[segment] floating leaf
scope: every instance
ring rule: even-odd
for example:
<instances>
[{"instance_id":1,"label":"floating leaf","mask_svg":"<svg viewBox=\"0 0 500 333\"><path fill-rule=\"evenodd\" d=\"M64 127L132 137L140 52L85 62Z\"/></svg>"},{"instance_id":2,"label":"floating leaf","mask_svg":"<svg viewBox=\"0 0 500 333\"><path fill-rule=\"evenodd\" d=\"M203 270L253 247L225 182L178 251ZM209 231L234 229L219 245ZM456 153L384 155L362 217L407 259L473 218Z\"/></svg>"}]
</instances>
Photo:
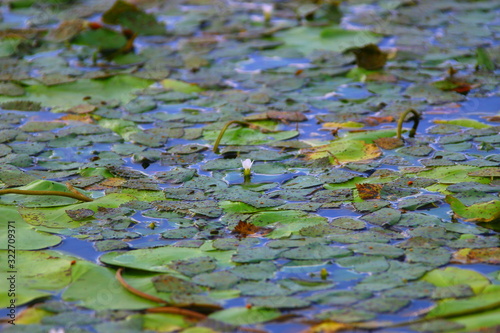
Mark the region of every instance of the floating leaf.
<instances>
[{"instance_id":1,"label":"floating leaf","mask_svg":"<svg viewBox=\"0 0 500 333\"><path fill-rule=\"evenodd\" d=\"M3 223L0 223L0 238L2 242L0 248L1 249L7 250L12 243L8 241L9 237L13 232L9 230L15 230L15 248L18 250L33 250L46 248L57 245L62 241L61 237L43 232L38 231L24 221L18 212L16 207L8 206L0 206L0 210L2 213Z\"/></svg>"},{"instance_id":2,"label":"floating leaf","mask_svg":"<svg viewBox=\"0 0 500 333\"><path fill-rule=\"evenodd\" d=\"M62 295L62 299L68 302L75 302L81 306L96 310L124 309L133 310L142 309L157 306L157 303L132 294L122 286L116 279L114 270L90 262L82 261L78 261L72 268L71 273L67 277L71 282ZM141 290L157 297L161 296L155 291L151 281L151 274L140 273L128 273L123 276L127 282L135 288ZM95 295L103 295L100 297L95 297Z\"/></svg>"},{"instance_id":3,"label":"floating leaf","mask_svg":"<svg viewBox=\"0 0 500 333\"><path fill-rule=\"evenodd\" d=\"M13 194L3 194L0 198L0 202L7 205L20 205L24 207L53 207L70 205L78 202L77 199L62 196L52 195L35 195ZM59 191L67 193L71 193L67 186L62 184L45 180L38 180L26 185L18 188L19 190L32 191Z\"/></svg>"},{"instance_id":4,"label":"floating leaf","mask_svg":"<svg viewBox=\"0 0 500 333\"><path fill-rule=\"evenodd\" d=\"M361 243L355 244L348 246L348 248L356 253L367 254L365 255L383 256L389 258L396 258L400 257L404 254L403 250L396 248L390 245L377 243L373 242L365 242Z\"/></svg>"},{"instance_id":5,"label":"floating leaf","mask_svg":"<svg viewBox=\"0 0 500 333\"><path fill-rule=\"evenodd\" d=\"M323 158L329 158L332 164L339 164L347 162L370 160L379 157L382 153L375 144L368 144L363 141L355 140L340 140L336 141L332 141L330 144L319 146L301 151L306 154L307 158L313 160Z\"/></svg>"},{"instance_id":6,"label":"floating leaf","mask_svg":"<svg viewBox=\"0 0 500 333\"><path fill-rule=\"evenodd\" d=\"M281 315L279 311L272 309L256 307L246 308L248 307L233 307L231 308L216 312L210 315L209 318L233 325L247 325L261 323L269 321L275 319Z\"/></svg>"},{"instance_id":7,"label":"floating leaf","mask_svg":"<svg viewBox=\"0 0 500 333\"><path fill-rule=\"evenodd\" d=\"M160 82L163 87L168 90L171 90L177 92L189 94L192 93L198 93L204 90L197 85L198 84L191 83L187 83L185 82L172 79L165 79Z\"/></svg>"},{"instance_id":8,"label":"floating leaf","mask_svg":"<svg viewBox=\"0 0 500 333\"><path fill-rule=\"evenodd\" d=\"M71 281L72 262L76 258L54 251L28 251L18 250L16 253L16 261L15 266L9 268L5 263L0 269L0 277L6 282L9 275L13 275L7 271L14 270L17 272L14 278L16 297L16 305L24 304L38 298L49 296L68 285ZM8 293L2 293L0 296L0 303L2 307L7 307L10 303L11 297L8 297ZM0 254L2 257L2 262L8 263L8 250L0 250Z\"/></svg>"},{"instance_id":9,"label":"floating leaf","mask_svg":"<svg viewBox=\"0 0 500 333\"><path fill-rule=\"evenodd\" d=\"M156 17L152 14L148 14L137 7L133 4L124 1L118 0L113 4L113 6L103 13L102 18L104 23L116 25L120 25L131 30L135 33L142 35L160 35L165 33L165 26L157 22Z\"/></svg>"},{"instance_id":10,"label":"floating leaf","mask_svg":"<svg viewBox=\"0 0 500 333\"><path fill-rule=\"evenodd\" d=\"M298 298L286 296L263 296L261 297L255 297L248 299L248 304L254 306L267 308L278 309L289 309L307 307L311 302L304 300Z\"/></svg>"},{"instance_id":11,"label":"floating leaf","mask_svg":"<svg viewBox=\"0 0 500 333\"><path fill-rule=\"evenodd\" d=\"M203 246L200 248L185 248L169 246L159 247L160 248L134 250L126 252L109 252L100 257L100 261L108 264L156 272L163 272L171 274L177 273L169 266L175 261L201 257L207 257L214 258L222 266L227 266L234 251L215 251L207 249Z\"/></svg>"},{"instance_id":12,"label":"floating leaf","mask_svg":"<svg viewBox=\"0 0 500 333\"><path fill-rule=\"evenodd\" d=\"M97 199L91 202L80 203L67 206L57 207L53 208L49 207L45 208L19 208L19 212L25 221L33 225L42 225L51 228L61 228L76 227L80 225L80 223L75 223L65 211L69 209L75 210L78 209L90 209L95 212L101 207L114 208L120 206L120 204L137 199L131 195L123 194L113 193Z\"/></svg>"},{"instance_id":13,"label":"floating leaf","mask_svg":"<svg viewBox=\"0 0 500 333\"><path fill-rule=\"evenodd\" d=\"M226 145L252 145L269 144L276 141L286 140L294 137L300 134L296 131L284 131L269 133L263 133L258 130L244 127L242 128L230 128L226 130L221 140L221 144ZM204 130L203 135L204 139L209 141L214 142L218 136L220 131L210 131Z\"/></svg>"},{"instance_id":14,"label":"floating leaf","mask_svg":"<svg viewBox=\"0 0 500 333\"><path fill-rule=\"evenodd\" d=\"M491 248L473 249L467 248L461 249L453 254L453 261L458 263L465 264L482 263L486 263L496 265L500 264L500 248L496 247Z\"/></svg>"},{"instance_id":15,"label":"floating leaf","mask_svg":"<svg viewBox=\"0 0 500 333\"><path fill-rule=\"evenodd\" d=\"M449 203L454 213L467 221L482 222L491 222L500 219L500 200L494 200L483 203L479 203L468 206L464 204L458 199L451 195L447 195L445 201Z\"/></svg>"},{"instance_id":16,"label":"floating leaf","mask_svg":"<svg viewBox=\"0 0 500 333\"><path fill-rule=\"evenodd\" d=\"M134 77L127 75L117 75L107 79L94 80L88 79L81 79L75 82L51 86L39 85L32 85L25 88L26 92L22 99L41 103L42 106L53 107L70 107L78 105L87 97L91 97L91 100L110 100L115 99L125 103L135 98L131 93L136 90L148 87L153 81ZM0 97L0 102L13 101L12 98L4 97Z\"/></svg>"},{"instance_id":17,"label":"floating leaf","mask_svg":"<svg viewBox=\"0 0 500 333\"><path fill-rule=\"evenodd\" d=\"M371 43L361 47L357 47L351 48L344 52L351 52L355 55L356 59L356 63L358 67L369 70L378 70L383 68L387 60L388 54L380 50L376 44Z\"/></svg>"},{"instance_id":18,"label":"floating leaf","mask_svg":"<svg viewBox=\"0 0 500 333\"><path fill-rule=\"evenodd\" d=\"M442 287L453 286L462 284L469 285L473 289L476 294L481 293L490 283L488 279L480 273L472 270L463 269L455 267L447 267L444 269L437 269L427 273L422 279L423 280L433 284L438 287Z\"/></svg>"},{"instance_id":19,"label":"floating leaf","mask_svg":"<svg viewBox=\"0 0 500 333\"><path fill-rule=\"evenodd\" d=\"M285 43L284 48L298 50L306 55L308 55L316 50L323 50L327 49L331 51L342 52L350 48L363 46L370 43L377 43L379 39L378 35L372 33L367 31L356 30L346 30L339 28L323 28L307 27L303 26L290 29L284 32L278 33L274 36L279 40Z\"/></svg>"},{"instance_id":20,"label":"floating leaf","mask_svg":"<svg viewBox=\"0 0 500 333\"><path fill-rule=\"evenodd\" d=\"M126 37L122 34L114 30L107 28L102 27L98 29L93 30L93 29L86 30L82 32L72 40L72 44L91 46L89 47L94 47L100 50L117 50L123 48L127 43Z\"/></svg>"},{"instance_id":21,"label":"floating leaf","mask_svg":"<svg viewBox=\"0 0 500 333\"><path fill-rule=\"evenodd\" d=\"M338 258L347 256L351 255L351 251L343 248L337 247L331 247L324 245L314 243L312 244L306 245L299 248L291 249L286 251L281 254L284 258L290 259L307 260L320 260L325 259Z\"/></svg>"},{"instance_id":22,"label":"floating leaf","mask_svg":"<svg viewBox=\"0 0 500 333\"><path fill-rule=\"evenodd\" d=\"M478 129L489 128L491 128L491 126L472 119L467 119L462 119L442 120L434 120L434 123L441 124L448 124Z\"/></svg>"},{"instance_id":23,"label":"floating leaf","mask_svg":"<svg viewBox=\"0 0 500 333\"><path fill-rule=\"evenodd\" d=\"M383 208L371 213L360 217L364 220L376 225L383 226L388 226L393 225L397 223L401 217L401 212L397 210L390 208Z\"/></svg>"}]
</instances>

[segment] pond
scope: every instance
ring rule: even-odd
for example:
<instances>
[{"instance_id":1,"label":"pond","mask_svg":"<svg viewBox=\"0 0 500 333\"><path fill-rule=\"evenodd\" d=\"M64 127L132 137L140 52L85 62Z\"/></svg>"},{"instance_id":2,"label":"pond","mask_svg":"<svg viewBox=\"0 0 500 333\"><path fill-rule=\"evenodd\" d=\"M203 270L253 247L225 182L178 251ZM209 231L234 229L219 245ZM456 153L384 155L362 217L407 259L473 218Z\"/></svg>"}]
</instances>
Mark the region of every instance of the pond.
<instances>
[{"instance_id":1,"label":"pond","mask_svg":"<svg viewBox=\"0 0 500 333\"><path fill-rule=\"evenodd\" d=\"M196 333L225 332L447 332L494 331L500 327L500 158L499 23L500 4L494 1L268 1L264 3L219 0L135 1L8 0L0 9L0 231L1 329L5 332L170 332Z\"/></svg>"}]
</instances>

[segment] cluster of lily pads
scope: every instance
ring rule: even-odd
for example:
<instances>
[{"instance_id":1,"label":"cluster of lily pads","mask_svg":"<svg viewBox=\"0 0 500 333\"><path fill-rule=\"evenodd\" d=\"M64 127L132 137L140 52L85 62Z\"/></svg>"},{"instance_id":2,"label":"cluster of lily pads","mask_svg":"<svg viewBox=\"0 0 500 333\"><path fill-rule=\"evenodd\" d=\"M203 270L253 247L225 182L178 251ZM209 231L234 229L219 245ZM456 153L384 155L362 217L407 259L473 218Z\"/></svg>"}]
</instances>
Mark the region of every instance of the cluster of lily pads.
<instances>
[{"instance_id":1,"label":"cluster of lily pads","mask_svg":"<svg viewBox=\"0 0 500 333\"><path fill-rule=\"evenodd\" d=\"M310 1L270 2L264 5L251 2L210 0L154 1L49 1L43 6L28 0L8 0L0 26L0 212L5 223L0 223L0 254L7 263L9 225L16 225L16 326L5 323L4 332L42 332L61 327L67 332L170 332L197 333L244 331L286 331L327 332L362 330L466 331L500 326L499 271L500 172L498 94L499 49L495 21L500 7L495 1ZM0 265L0 279L5 282L9 267ZM3 309L11 303L7 293L0 296ZM404 127L416 122L410 136L397 127Z\"/></svg>"}]
</instances>

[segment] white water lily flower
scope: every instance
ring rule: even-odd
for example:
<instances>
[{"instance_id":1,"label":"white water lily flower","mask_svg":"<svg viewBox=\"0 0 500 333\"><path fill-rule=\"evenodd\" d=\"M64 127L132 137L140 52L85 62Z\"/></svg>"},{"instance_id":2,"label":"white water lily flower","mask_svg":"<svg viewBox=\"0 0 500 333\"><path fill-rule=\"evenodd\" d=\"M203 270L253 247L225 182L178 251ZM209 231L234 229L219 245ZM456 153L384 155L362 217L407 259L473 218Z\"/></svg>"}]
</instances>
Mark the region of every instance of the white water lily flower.
<instances>
[{"instance_id":1,"label":"white water lily flower","mask_svg":"<svg viewBox=\"0 0 500 333\"><path fill-rule=\"evenodd\" d=\"M242 166L244 169L244 175L246 176L250 175L252 164L253 166L254 161L253 161L249 159L244 159L246 160L241 160Z\"/></svg>"},{"instance_id":2,"label":"white water lily flower","mask_svg":"<svg viewBox=\"0 0 500 333\"><path fill-rule=\"evenodd\" d=\"M264 20L265 22L269 22L271 20L274 9L274 5L272 4L264 4L262 5L262 9L264 16Z\"/></svg>"},{"instance_id":3,"label":"white water lily flower","mask_svg":"<svg viewBox=\"0 0 500 333\"><path fill-rule=\"evenodd\" d=\"M62 328L51 328L48 333L65 333L64 329Z\"/></svg>"}]
</instances>

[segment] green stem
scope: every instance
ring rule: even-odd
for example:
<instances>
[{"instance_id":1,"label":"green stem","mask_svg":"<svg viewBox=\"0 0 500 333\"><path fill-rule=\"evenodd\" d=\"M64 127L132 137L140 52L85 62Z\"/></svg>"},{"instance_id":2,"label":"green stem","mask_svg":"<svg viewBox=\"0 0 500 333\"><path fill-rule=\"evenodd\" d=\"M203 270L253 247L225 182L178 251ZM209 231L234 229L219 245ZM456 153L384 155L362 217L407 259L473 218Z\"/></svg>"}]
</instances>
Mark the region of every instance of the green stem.
<instances>
[{"instance_id":1,"label":"green stem","mask_svg":"<svg viewBox=\"0 0 500 333\"><path fill-rule=\"evenodd\" d=\"M414 137L416 133L417 128L419 124L420 116L418 112L413 109L408 109L401 115L398 121L397 130L397 138L400 139L402 138L402 126L404 121L409 113L413 113L414 114L413 121L414 119L414 124L411 130L410 129L409 137Z\"/></svg>"},{"instance_id":2,"label":"green stem","mask_svg":"<svg viewBox=\"0 0 500 333\"><path fill-rule=\"evenodd\" d=\"M233 124L238 124L246 126L254 126L259 127L258 125L252 124L248 122L236 120L232 120L225 124L223 128L221 130L214 144L213 148L213 152L217 154L219 153L218 147L223 136L228 127Z\"/></svg>"},{"instance_id":3,"label":"green stem","mask_svg":"<svg viewBox=\"0 0 500 333\"><path fill-rule=\"evenodd\" d=\"M93 201L93 199L86 196L80 193L76 190L72 192L54 191L32 190L9 189L0 190L0 195L5 194L11 194L34 195L51 195L68 197L82 201L89 202Z\"/></svg>"}]
</instances>

